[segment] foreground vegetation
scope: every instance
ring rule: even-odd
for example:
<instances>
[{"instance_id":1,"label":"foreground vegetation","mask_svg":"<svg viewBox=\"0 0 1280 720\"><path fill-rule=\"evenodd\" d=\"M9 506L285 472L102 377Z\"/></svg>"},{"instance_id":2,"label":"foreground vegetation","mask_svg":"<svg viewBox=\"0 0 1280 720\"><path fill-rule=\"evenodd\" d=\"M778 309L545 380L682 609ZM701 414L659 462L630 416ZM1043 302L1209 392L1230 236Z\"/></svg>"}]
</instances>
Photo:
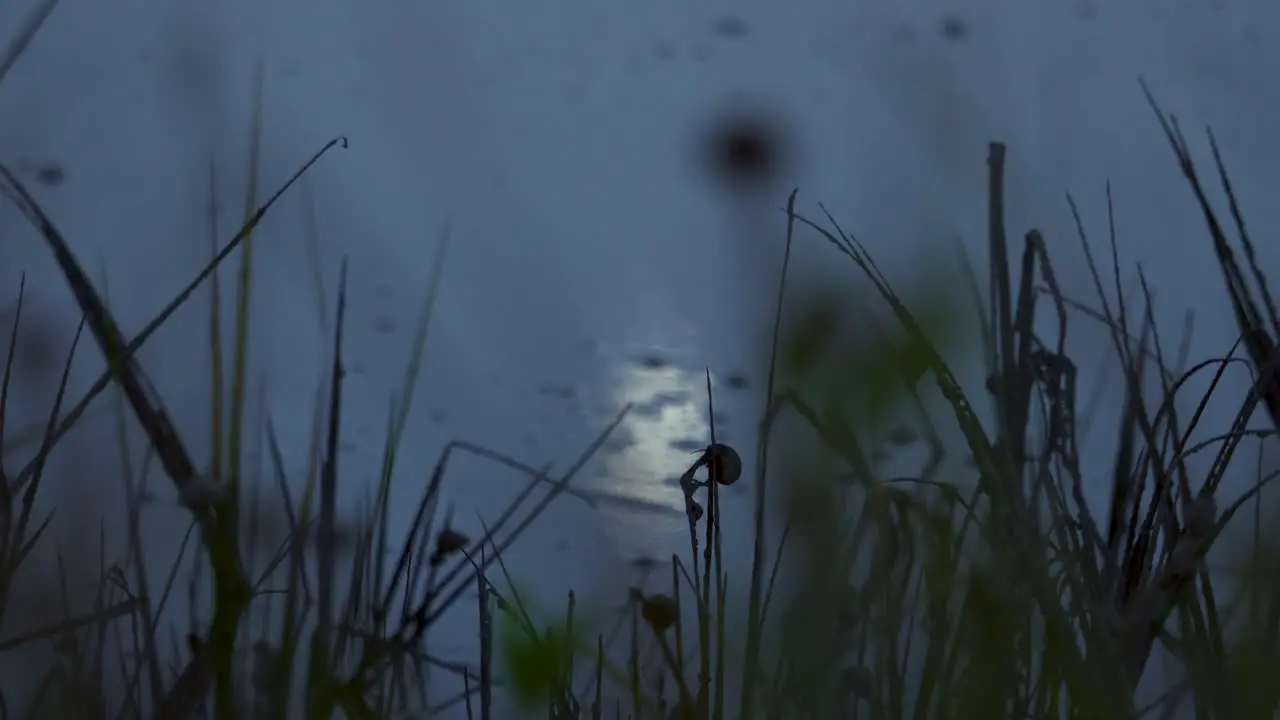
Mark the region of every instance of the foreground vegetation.
<instances>
[{"instance_id":1,"label":"foreground vegetation","mask_svg":"<svg viewBox=\"0 0 1280 720\"><path fill-rule=\"evenodd\" d=\"M1176 123L1148 97L1204 218L1227 283L1247 360L1228 355L1191 364L1169 359L1154 320L1144 276L1141 309L1128 308L1116 271L1112 299L1077 213L1078 231L1102 310L1092 312L1062 295L1039 231L1027 232L1015 275L1003 220L1003 145L992 144L989 157L989 294L982 331L996 422L985 428L925 324L930 308L908 310L859 243L828 218L826 227L794 213L794 193L788 206L787 256L797 225L814 230L848 258L886 303L897 326L869 348L839 350L828 331L838 322L868 322L819 305L792 331L779 327L786 288L784 265L766 411L757 441L755 543L746 622L732 622L721 546L719 518L718 487L737 481L742 466L735 451L714 441L684 476L691 553L671 558L670 581L660 588L632 591L622 662L614 666L604 635L587 648L571 616L542 630L518 607L512 612L518 659L511 672L527 671L526 700L555 717L804 718L817 717L918 718L1271 718L1280 710L1280 692L1269 678L1280 648L1280 561L1266 532L1260 493L1277 473L1263 471L1239 497L1221 498L1222 483L1245 438L1270 436L1280 424L1280 387L1275 386L1279 321L1216 143L1208 140L1246 264L1240 266ZM1066 347L1068 317L1079 309L1106 323L1125 383L1124 411L1117 419L1108 508L1101 518L1085 501L1086 472L1077 441L1075 366ZM972 454L980 479L972 489L937 480L935 462L918 478L884 478L865 443L896 399L923 407L921 381L937 385ZM1245 362L1255 378L1230 427L1202 430L1201 420L1228 367ZM832 459L770 457L778 420L796 414L826 446ZM1207 556L1229 526L1249 525L1231 577L1208 569ZM781 543L764 546L768 484L785 484ZM1184 389L1199 376L1210 379L1204 396L1187 398ZM1055 324L1036 326L1036 306L1048 302ZM576 692L573 670L585 662L593 671ZM1271 429L1249 427L1260 403ZM1190 460L1212 454L1208 472L1194 472Z\"/></svg>"},{"instance_id":2,"label":"foreground vegetation","mask_svg":"<svg viewBox=\"0 0 1280 720\"><path fill-rule=\"evenodd\" d=\"M1218 492L1260 403L1280 426L1273 348L1280 324L1215 145L1213 155L1246 264L1241 269L1175 122L1157 111L1222 264L1256 386L1240 400L1236 421L1203 444L1191 440L1231 358L1170 362L1147 304L1134 313L1117 283L1107 288L1081 224L1080 236L1127 391L1115 443L1110 505L1100 518L1086 505L1072 360L1065 341L1072 304L1060 291L1040 233L1026 233L1016 271L1003 219L1003 145L989 148L989 287L982 334L995 421L984 425L943 357L944 321L902 302L859 243L828 218L825 224L798 215L792 193L764 415L751 464L715 437L682 477L691 552L672 556L657 585L633 588L615 627L595 628L576 616L573 594L561 618L538 617L518 592L520 568L506 568L502 556L546 507L566 491L627 410L558 478L479 446L451 442L440 457L404 536L390 537L388 499L447 245L443 239L349 576L339 577L335 545L346 269L340 278L330 361L300 497L294 497L271 423L250 423L244 413L253 229L284 191L344 138L328 142L284 187L258 207L252 173L246 223L181 294L136 336L127 338L62 234L16 175L0 164L5 199L21 211L52 252L109 370L74 404L59 391L34 459L0 475L0 653L48 650L21 700L0 694L0 716L91 718L291 718L492 717L503 694L548 717L797 718L1136 718L1141 717L1272 718L1280 707L1280 689L1267 675L1280 657L1280 563L1264 537L1260 492L1272 474L1235 499ZM138 430L191 515L191 530L163 588L151 588L141 528L144 471L124 463L129 544L125 557L101 559L93 608L34 625L15 625L10 600L33 576L49 521L33 511L51 453L94 401L109 390L117 396L122 456ZM210 321L212 456L198 463L135 358L140 346L207 281L214 299ZM840 347L831 331L850 320L839 307L811 305L796 327L781 327L794 233L804 227L821 234L880 295L893 323L873 349ZM896 402L916 404L926 382L941 392L979 471L975 487L938 480L935 464L915 478L882 478L863 441ZM451 457L472 453L526 473L527 487L479 539L460 534L439 501ZM748 482L756 500L751 577L730 579L722 555L720 488ZM251 521L263 489L248 482L245 446L250 437L266 437L271 478L288 522L285 543L264 555ZM473 593L479 615L480 657L465 667L441 661L429 652L434 628ZM1253 524L1244 577L1226 588L1205 562L1227 525ZM210 613L190 623L187 649L161 647L173 622L165 609L181 583ZM784 416L798 417L828 452L796 458L773 435ZM240 251L234 318L222 318L218 266ZM1182 388L1205 374L1211 388L1184 420ZM18 311L0 387L0 424L11 383ZM1154 693L1139 691L1156 655L1170 659ZM1193 472L1190 456L1215 453L1209 472ZM1036 307L1047 302L1057 323L1037 327ZM771 514L782 518L781 532L766 532Z\"/></svg>"}]
</instances>

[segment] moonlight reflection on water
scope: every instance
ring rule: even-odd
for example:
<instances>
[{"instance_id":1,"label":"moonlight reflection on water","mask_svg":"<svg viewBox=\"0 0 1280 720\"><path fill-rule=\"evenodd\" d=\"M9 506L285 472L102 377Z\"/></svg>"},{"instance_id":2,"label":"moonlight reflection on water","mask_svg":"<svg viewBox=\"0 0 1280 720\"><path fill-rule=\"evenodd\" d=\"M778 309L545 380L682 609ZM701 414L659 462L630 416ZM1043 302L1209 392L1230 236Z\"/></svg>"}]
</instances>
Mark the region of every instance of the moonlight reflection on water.
<instances>
[{"instance_id":1,"label":"moonlight reflection on water","mask_svg":"<svg viewBox=\"0 0 1280 720\"><path fill-rule=\"evenodd\" d=\"M626 449L615 456L615 483L611 489L622 495L682 512L684 500L677 489L663 479L679 475L691 462L690 453L705 444L708 426L704 398L699 397L699 379L693 373L671 365L646 367L642 362L639 366L625 369L617 392L622 397L639 399L627 426L630 441Z\"/></svg>"},{"instance_id":2,"label":"moonlight reflection on water","mask_svg":"<svg viewBox=\"0 0 1280 720\"><path fill-rule=\"evenodd\" d=\"M710 429L706 369L682 362L676 353L647 352L618 365L613 394L617 403L635 403L632 412L611 443L602 476L591 488L618 542L631 552L667 554L679 546L670 543L687 533L684 500L677 482L710 441ZM747 381L741 372L717 373L713 368L712 379L717 440L746 446L741 427L730 418L747 416L741 406ZM735 496L749 483L742 483L729 490Z\"/></svg>"}]
</instances>

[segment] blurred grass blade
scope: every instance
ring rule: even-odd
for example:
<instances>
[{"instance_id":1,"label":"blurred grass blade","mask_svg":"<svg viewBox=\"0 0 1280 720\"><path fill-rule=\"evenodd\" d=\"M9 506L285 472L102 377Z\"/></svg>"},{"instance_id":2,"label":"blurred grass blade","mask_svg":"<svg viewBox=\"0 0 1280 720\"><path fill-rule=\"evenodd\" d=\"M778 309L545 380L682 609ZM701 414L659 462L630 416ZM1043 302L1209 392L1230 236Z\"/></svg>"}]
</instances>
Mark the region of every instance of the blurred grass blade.
<instances>
[{"instance_id":1,"label":"blurred grass blade","mask_svg":"<svg viewBox=\"0 0 1280 720\"><path fill-rule=\"evenodd\" d=\"M50 17L57 5L58 0L42 0L39 6L33 9L22 24L17 34L9 43L0 54L0 85L18 60L27 49L46 20Z\"/></svg>"}]
</instances>

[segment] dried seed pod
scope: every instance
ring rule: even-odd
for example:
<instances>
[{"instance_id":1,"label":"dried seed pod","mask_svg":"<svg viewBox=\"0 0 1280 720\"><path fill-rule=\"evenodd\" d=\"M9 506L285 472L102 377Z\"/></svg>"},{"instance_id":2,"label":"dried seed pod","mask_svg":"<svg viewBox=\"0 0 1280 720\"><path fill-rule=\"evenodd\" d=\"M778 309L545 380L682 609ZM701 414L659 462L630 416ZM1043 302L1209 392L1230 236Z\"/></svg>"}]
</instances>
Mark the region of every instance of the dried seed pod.
<instances>
[{"instance_id":1,"label":"dried seed pod","mask_svg":"<svg viewBox=\"0 0 1280 720\"><path fill-rule=\"evenodd\" d=\"M733 485L742 475L742 462L739 454L731 447L723 443L713 443L706 448L703 455L703 461L707 468L710 478L714 480L721 485Z\"/></svg>"},{"instance_id":2,"label":"dried seed pod","mask_svg":"<svg viewBox=\"0 0 1280 720\"><path fill-rule=\"evenodd\" d=\"M992 396L998 396L1000 391L1001 378L999 373L992 373L987 376L985 383L985 388Z\"/></svg>"},{"instance_id":3,"label":"dried seed pod","mask_svg":"<svg viewBox=\"0 0 1280 720\"><path fill-rule=\"evenodd\" d=\"M675 600L669 596L660 594L643 597L641 604L641 614L644 620L656 631L660 633L674 625L679 620L679 608Z\"/></svg>"},{"instance_id":4,"label":"dried seed pod","mask_svg":"<svg viewBox=\"0 0 1280 720\"><path fill-rule=\"evenodd\" d=\"M465 535L447 526L437 535L435 549L430 562L434 565L439 565L447 558L462 550L470 543L470 539Z\"/></svg>"}]
</instances>

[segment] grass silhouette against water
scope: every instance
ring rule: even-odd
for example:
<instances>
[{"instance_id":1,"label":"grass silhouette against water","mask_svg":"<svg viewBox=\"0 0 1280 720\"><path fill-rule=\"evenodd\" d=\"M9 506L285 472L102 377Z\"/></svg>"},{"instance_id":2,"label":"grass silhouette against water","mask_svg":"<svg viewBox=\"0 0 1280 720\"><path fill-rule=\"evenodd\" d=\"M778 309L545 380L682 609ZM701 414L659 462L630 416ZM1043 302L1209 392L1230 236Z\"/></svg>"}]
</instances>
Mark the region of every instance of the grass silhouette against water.
<instances>
[{"instance_id":1,"label":"grass silhouette against water","mask_svg":"<svg viewBox=\"0 0 1280 720\"><path fill-rule=\"evenodd\" d=\"M338 281L328 374L318 391L302 497L294 498L272 422L244 418L253 230L279 197L342 138L331 141L261 207L255 193L260 115L255 111L246 222L190 285L135 337L128 338L61 233L16 175L0 164L4 198L20 210L52 253L85 318L75 336L88 329L109 368L84 397L70 404L65 374L32 461L0 475L0 651L50 650L22 707L0 695L0 712L45 717L237 718L494 716L498 693L508 692L554 717L803 718L1135 718L1139 717L1270 718L1280 705L1280 690L1268 677L1280 655L1280 590L1271 583L1280 567L1262 533L1261 490L1274 473L1228 504L1218 490L1260 401L1277 420L1274 339L1280 325L1216 145L1210 144L1250 275L1239 267L1175 122L1159 117L1207 222L1258 382L1242 399L1234 424L1207 442L1192 437L1231 357L1186 364L1166 357L1142 277L1145 306L1133 312L1115 272L1108 289L1080 223L1080 238L1125 382L1126 409L1118 419L1108 514L1096 519L1084 499L1073 364L1065 341L1071 301L1060 292L1041 234L1027 232L1015 272L1003 217L1003 145L989 149L989 289L982 314L995 421L985 427L945 361L932 314L906 308L859 243L828 218L825 226L796 214L791 196L766 403L750 478L737 451L710 437L707 449L682 476L691 554L673 556L662 587L632 589L616 628L603 633L577 617L572 594L562 620L538 619L517 590L521 568L506 568L502 556L595 453L629 408L559 477L471 443L448 443L402 537L389 538L388 497L448 246L442 237L400 397L390 419L379 475L357 534L352 572L338 578L335 507L344 379L342 361L347 265ZM50 453L109 387L116 395L129 542L124 558L100 558L92 609L78 612L62 590L62 617L16 627L9 598L26 581L51 519L33 514ZM215 298L210 319L212 452L203 472L146 378L137 350L207 279ZM782 328L788 264L797 227L815 230L879 293L896 324L874 349L836 347L818 328L851 321L840 307L814 307L807 326ZM924 382L941 392L979 470L975 488L940 481L934 462L917 478L883 478L861 438L895 401L918 405ZM474 454L526 474L526 487L477 540L458 532L439 500L451 458ZM163 587L152 590L140 527L146 478L154 456L192 515L191 528ZM752 576L730 579L723 562L719 487L752 481L755 503ZM478 597L480 654L474 669L431 654L432 628L474 588ZM249 480L244 444L260 437L266 445L269 478L286 511L286 540L265 556L251 520L266 488ZM1246 506L1254 509L1246 579L1224 592L1205 555ZM800 418L835 458L793 457L773 439L776 425L788 416ZM192 615L186 648L161 647L174 621L166 611L186 566ZM217 267L241 251L231 338L224 339ZM1159 696L1146 700L1137 690L1157 648L1177 665ZM1184 422L1176 400L1189 378L1212 375L1210 389ZM150 452L140 469L128 459L129 433L142 430ZM13 340L0 386L0 439L13 369ZM428 675L457 682L452 697L428 696ZM1187 459L1210 451L1216 457L1208 473L1194 474ZM767 548L770 510L783 518L779 545ZM1036 306L1048 302L1057 327L1036 327ZM770 508L770 484L783 486L784 507ZM746 586L746 620L730 611Z\"/></svg>"},{"instance_id":2,"label":"grass silhouette against water","mask_svg":"<svg viewBox=\"0 0 1280 720\"><path fill-rule=\"evenodd\" d=\"M429 700L424 696L427 669L467 676L468 670L424 652L427 633L456 604L496 555L476 568L459 553L491 545L501 552L561 493L625 415L627 407L568 472L557 478L472 443L447 444L404 538L388 538L387 495L419 367L448 241L442 238L400 400L390 426L376 494L359 533L352 575L337 578L336 467L344 373L341 364L346 274L345 261L338 290L331 365L318 408L303 497L293 498L270 418L251 428L244 417L253 230L276 201L326 152L347 143L341 136L327 143L264 204L254 207L262 83L259 73L246 222L184 290L132 339L127 338L62 234L15 173L0 164L5 199L19 209L50 249L109 368L80 400L65 410L66 373L33 459L17 471L0 472L0 628L13 588L25 580L33 550L50 521L32 518L49 454L105 389L119 390L119 432L127 505L128 557L102 560L93 610L0 635L3 652L50 642L56 659L40 676L25 711L49 717L193 717L211 703L216 717L331 717L338 710L352 718L390 717L416 702L431 715L466 698ZM139 349L207 279L211 282L212 456L201 472L135 356ZM451 529L436 507L450 457L471 453L527 474L530 482L484 537L474 541ZM147 560L140 529L149 461L154 455L193 519L164 587L156 594L147 587ZM288 520L287 540L271 555L260 558L254 519L263 488L244 483L244 442L252 436L266 439L273 478ZM185 562L192 562L187 591L193 615L207 592L211 608L209 620L191 620L186 650L162 648L165 612ZM239 249L241 253L231 347L224 347L217 267ZM141 470L128 459L128 429L134 424L144 432L149 452ZM13 341L0 390L1 419L12 379ZM223 362L228 353L232 362L229 387L224 384ZM490 695L493 677L484 675L485 694ZM21 320L22 286L13 331ZM0 697L6 715L11 704Z\"/></svg>"},{"instance_id":3,"label":"grass silhouette against water","mask_svg":"<svg viewBox=\"0 0 1280 720\"><path fill-rule=\"evenodd\" d=\"M124 711L126 716L191 717L211 698L217 717L292 717L304 707L306 717L328 717L339 709L349 717L387 717L422 695L426 667L466 675L466 670L421 651L428 630L445 616L497 555L476 567L460 553L492 546L499 553L511 545L546 506L560 494L626 415L626 407L567 473L555 479L516 460L467 442L448 443L432 474L407 535L396 542L388 537L386 498L428 329L446 237L427 296L400 404L389 431L376 498L360 532L353 575L336 579L336 463L344 372L341 363L346 267L339 283L332 362L316 434L303 498L295 502L285 478L284 461L269 419L264 424L274 478L289 524L286 542L271 557L255 557L254 525L240 522L242 503L259 500L261 488L250 488L240 481L240 440L247 432L237 413L245 392L243 380L233 383L231 421L224 427L215 404L215 449L225 441L230 457L212 462L213 474L200 473L134 354L236 247L247 244L254 228L283 192L330 149L347 144L344 137L329 142L247 221L184 292L129 341L58 230L16 176L0 164L10 194L52 251L110 368L70 410L63 412L63 392L58 394L37 456L16 473L4 473L4 533L0 533L0 610L49 520L30 530L32 508L49 454L100 393L114 383L124 400L120 428L125 433L126 412L144 432L149 446L189 511L205 558L196 560L189 583L193 606L198 604L202 572L211 572L212 617L203 633L193 624L185 666L173 678L158 646L164 607L173 591L180 567L176 564L158 598L148 592L139 522L143 500L136 475L125 465L129 505L130 558L102 564L101 606L89 613L18 633L0 643L6 651L39 641L76 649L45 674L47 683L65 683L66 664L77 667L76 684L37 690L30 710L57 716L114 717L106 700L116 658L104 658L115 623L126 620L132 634L123 641L137 662L126 663ZM471 453L528 474L531 481L485 536L473 542L448 526L436 507L449 459L458 453ZM233 358L244 356L247 293L240 292ZM0 386L0 417L11 378L8 369ZM212 350L220 358L223 351L215 329ZM247 646L253 649L251 662L240 661ZM211 327L221 328L215 302ZM249 620L251 610L262 619L256 628ZM463 700L440 700L438 710ZM240 275L248 277L248 250ZM266 587L284 580L283 592Z\"/></svg>"},{"instance_id":4,"label":"grass silhouette against water","mask_svg":"<svg viewBox=\"0 0 1280 720\"><path fill-rule=\"evenodd\" d=\"M995 422L985 429L919 316L904 305L859 243L828 218L827 227L797 215L791 198L782 285L765 415L757 442L755 542L746 622L726 627L729 580L721 564L718 488L741 471L736 452L714 441L683 477L692 553L672 556L670 584L658 591L631 590L620 664L612 662L614 633L591 638L574 626L572 595L567 619L540 631L522 608L503 603L517 637L508 659L531 705L549 706L549 717L1136 718L1140 717L1269 718L1279 709L1280 693L1266 675L1277 660L1280 594L1272 579L1280 566L1263 533L1261 491L1277 474L1266 473L1228 504L1219 490L1242 439L1273 434L1247 426L1261 400L1277 425L1274 340L1280 326L1216 143L1214 160L1260 301L1255 299L1201 183L1178 125L1151 101L1206 218L1256 378L1230 426L1202 441L1192 437L1235 354L1194 364L1168 358L1151 310L1149 287L1140 273L1143 308L1130 309L1116 269L1107 288L1074 202L1080 240L1102 310L1092 310L1062 295L1040 232L1026 233L1017 274L1012 269L1003 208L1004 146L993 144L989 156L989 294L982 324ZM872 282L897 322L897 331L870 348L812 363L826 338L781 327L787 265L797 224L818 232ZM974 458L980 480L971 491L936 479L936 462L919 478L881 478L860 438L883 417L885 397L865 390L897 383L896 398L921 404L917 387L923 377L938 387ZM1098 519L1085 501L1074 365L1067 349L1068 316L1077 309L1106 324L1125 380L1125 408L1117 423L1109 507ZM771 430L788 411L799 415L838 461L770 462ZM1223 530L1251 507L1252 535L1242 580L1223 592L1221 572L1211 572L1205 558ZM781 544L766 550L766 482L788 484ZM1181 388L1201 374L1212 379L1188 420L1180 417ZM1138 692L1157 646L1166 660L1153 698ZM838 308L815 307L809 317L819 326L857 321ZM1037 304L1048 302L1057 326L1043 331L1035 323ZM1200 453L1213 453L1210 470L1196 474L1187 461ZM592 670L581 687L572 669L585 659ZM795 570L786 592L777 582L780 566ZM1109 245L1117 258L1108 194ZM726 679L737 676L738 694L726 693Z\"/></svg>"}]
</instances>

